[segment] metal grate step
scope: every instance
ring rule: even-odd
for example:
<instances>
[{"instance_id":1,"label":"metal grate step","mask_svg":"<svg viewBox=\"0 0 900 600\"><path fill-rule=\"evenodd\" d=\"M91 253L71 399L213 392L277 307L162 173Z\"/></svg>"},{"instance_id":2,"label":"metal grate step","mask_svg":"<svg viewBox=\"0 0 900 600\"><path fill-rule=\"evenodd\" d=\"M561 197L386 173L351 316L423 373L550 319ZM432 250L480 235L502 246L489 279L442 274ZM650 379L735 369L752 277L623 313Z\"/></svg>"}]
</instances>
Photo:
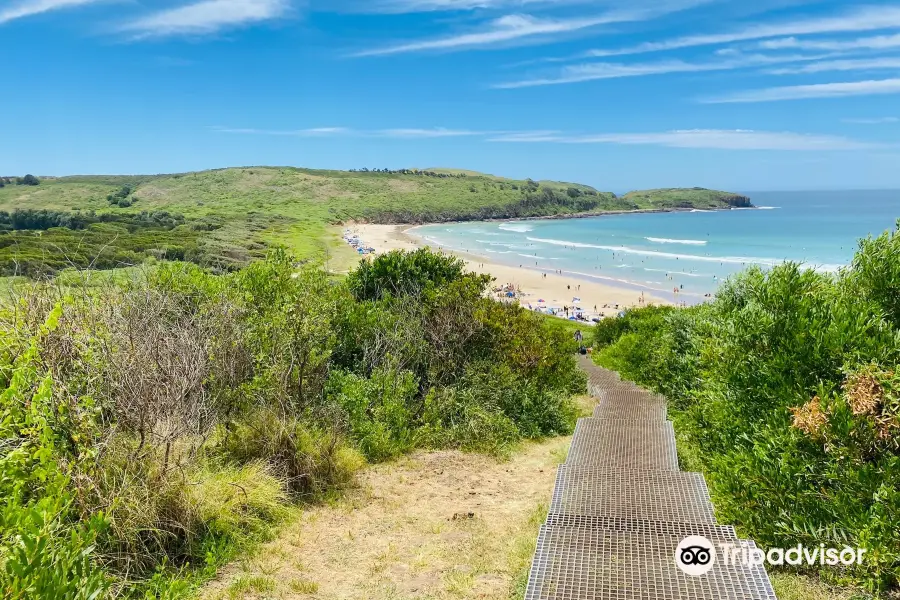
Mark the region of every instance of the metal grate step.
<instances>
[{"instance_id":1,"label":"metal grate step","mask_svg":"<svg viewBox=\"0 0 900 600\"><path fill-rule=\"evenodd\" d=\"M604 399L594 408L593 417L603 419L642 420L664 422L667 418L667 411L665 403L651 402L640 400L630 401L613 398L614 399Z\"/></svg>"},{"instance_id":2,"label":"metal grate step","mask_svg":"<svg viewBox=\"0 0 900 600\"><path fill-rule=\"evenodd\" d=\"M695 577L687 575L676 566L674 556L680 538L673 536L646 535L600 529L566 528L542 526L524 600L776 600L764 568L739 565L726 566L718 561L706 575Z\"/></svg>"},{"instance_id":3,"label":"metal grate step","mask_svg":"<svg viewBox=\"0 0 900 600\"><path fill-rule=\"evenodd\" d=\"M713 508L705 481L701 474L678 472L639 472L629 473L580 468L568 465L560 465L558 471L550 509L550 513L556 513L678 523L716 524Z\"/></svg>"},{"instance_id":4,"label":"metal grate step","mask_svg":"<svg viewBox=\"0 0 900 600\"><path fill-rule=\"evenodd\" d=\"M654 521L639 519L632 519L560 513L549 513L545 525L560 528L566 527L575 528L602 529L644 535L667 536L674 536L680 539L693 535L703 536L710 540L720 542L737 542L739 538L733 526L712 525L703 523L678 523Z\"/></svg>"},{"instance_id":5,"label":"metal grate step","mask_svg":"<svg viewBox=\"0 0 900 600\"><path fill-rule=\"evenodd\" d=\"M673 426L669 421L657 422L646 420L631 420L592 418L583 418L578 421L566 463L587 466L604 467L611 470L662 470L677 471L679 467Z\"/></svg>"}]
</instances>

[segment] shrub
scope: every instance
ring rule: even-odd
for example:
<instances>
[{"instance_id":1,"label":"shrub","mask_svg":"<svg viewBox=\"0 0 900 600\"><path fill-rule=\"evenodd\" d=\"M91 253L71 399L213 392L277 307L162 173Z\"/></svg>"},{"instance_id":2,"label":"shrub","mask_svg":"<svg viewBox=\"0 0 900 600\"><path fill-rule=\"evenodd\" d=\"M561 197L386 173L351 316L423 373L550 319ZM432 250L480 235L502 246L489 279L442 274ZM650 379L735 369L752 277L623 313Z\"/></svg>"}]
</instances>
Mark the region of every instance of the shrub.
<instances>
[{"instance_id":1,"label":"shrub","mask_svg":"<svg viewBox=\"0 0 900 600\"><path fill-rule=\"evenodd\" d=\"M41 372L39 350L41 341L55 331L62 311L58 305L28 343L26 348L5 371L5 387L0 397L0 492L4 504L0 508L0 587L9 598L67 598L88 599L97 597L108 588L108 580L93 561L94 541L106 524L102 511L80 522L73 509L73 499L63 458L71 461L70 441L66 436L70 415L54 406L52 380Z\"/></svg>"},{"instance_id":2,"label":"shrub","mask_svg":"<svg viewBox=\"0 0 900 600\"><path fill-rule=\"evenodd\" d=\"M284 418L269 410L262 409L227 427L223 443L223 449L227 456L240 462L264 460L272 465L275 473L284 480L290 493L298 497L313 499L321 497L330 490L346 486L364 462L357 452L348 446L338 429L314 425L295 418Z\"/></svg>"},{"instance_id":3,"label":"shrub","mask_svg":"<svg viewBox=\"0 0 900 600\"><path fill-rule=\"evenodd\" d=\"M850 267L838 275L827 275L786 263L767 272L754 268L728 281L710 305L675 311L644 309L628 312L622 323L602 327L596 336L609 344L598 355L598 361L670 396L673 417L707 469L715 503L722 519L736 522L763 545L785 547L798 544L867 547L867 558L859 568L823 571L829 578L858 584L876 593L896 588L900 575L900 530L895 526L900 516L900 381L896 375L900 358L898 250L900 231L863 241Z\"/></svg>"},{"instance_id":4,"label":"shrub","mask_svg":"<svg viewBox=\"0 0 900 600\"><path fill-rule=\"evenodd\" d=\"M364 265L346 282L335 281L315 265L299 265L283 251L276 252L238 273L216 275L195 265L164 263L130 271L127 277L91 279L73 272L63 279L14 288L10 304L0 304L0 395L0 536L1 586L22 596L85 598L110 593L140 597L172 597L189 591L192 576L208 576L235 552L265 537L288 501L319 501L348 485L366 458L382 461L419 447L454 447L502 452L523 438L569 432L574 417L566 395L583 388L568 335L525 310L483 298L486 278L463 273L459 261L424 251L396 255L375 268ZM86 234L124 235L132 223L86 215ZM154 213L128 216L139 221L170 223L175 217ZM29 215L39 225L60 215Z\"/></svg>"},{"instance_id":5,"label":"shrub","mask_svg":"<svg viewBox=\"0 0 900 600\"><path fill-rule=\"evenodd\" d=\"M453 256L439 254L423 248L412 252L396 250L379 256L372 261L364 260L348 278L348 286L356 298L362 300L378 300L389 294L393 296L415 295L431 287L441 286L460 279L463 275L464 261Z\"/></svg>"},{"instance_id":6,"label":"shrub","mask_svg":"<svg viewBox=\"0 0 900 600\"><path fill-rule=\"evenodd\" d=\"M394 457L411 449L415 445L414 430L416 426L418 383L410 371L398 371L389 367L376 369L368 379L352 373L333 372L330 379L328 397L333 399L343 410L348 417L350 434L368 460L379 461Z\"/></svg>"}]
</instances>

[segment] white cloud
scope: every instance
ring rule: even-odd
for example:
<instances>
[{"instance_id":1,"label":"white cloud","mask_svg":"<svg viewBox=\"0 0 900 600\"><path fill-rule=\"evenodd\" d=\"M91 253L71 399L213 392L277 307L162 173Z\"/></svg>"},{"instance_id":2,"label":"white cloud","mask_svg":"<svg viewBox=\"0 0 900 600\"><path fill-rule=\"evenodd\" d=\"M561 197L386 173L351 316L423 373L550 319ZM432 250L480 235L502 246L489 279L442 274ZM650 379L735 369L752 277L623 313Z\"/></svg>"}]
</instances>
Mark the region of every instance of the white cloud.
<instances>
[{"instance_id":1,"label":"white cloud","mask_svg":"<svg viewBox=\"0 0 900 600\"><path fill-rule=\"evenodd\" d=\"M719 71L758 67L767 65L819 60L830 55L743 55L737 52L720 54L735 57L730 59L703 63L694 63L677 60L660 61L656 62L623 64L617 63L590 63L568 66L562 69L559 75L553 77L529 79L494 85L495 88L505 89L575 83L595 80L681 73Z\"/></svg>"},{"instance_id":2,"label":"white cloud","mask_svg":"<svg viewBox=\"0 0 900 600\"><path fill-rule=\"evenodd\" d=\"M900 34L891 35L873 36L847 40L819 40L799 39L795 37L784 38L762 41L757 45L763 49L795 49L836 51L859 50L876 50L900 48Z\"/></svg>"},{"instance_id":3,"label":"white cloud","mask_svg":"<svg viewBox=\"0 0 900 600\"><path fill-rule=\"evenodd\" d=\"M480 9L495 10L556 8L565 6L590 5L596 8L598 5L613 6L617 4L616 0L344 0L336 3L332 0L328 7L359 12L396 14L429 12L470 11ZM678 10L699 4L704 4L715 0L631 0L629 7L633 8L639 4L658 7L663 6L670 10Z\"/></svg>"},{"instance_id":4,"label":"white cloud","mask_svg":"<svg viewBox=\"0 0 900 600\"><path fill-rule=\"evenodd\" d=\"M781 150L802 151L825 150L857 150L874 148L879 146L836 136L745 130L716 130L708 129L678 130L656 133L624 133L574 134L553 130L513 131L490 131L438 128L405 128L374 130L356 130L339 127L331 127L291 130L276 130L212 127L214 131L237 134L309 137L321 137L333 135L347 135L366 138L429 139L460 137L478 138L483 141L501 143L613 144L634 145L653 145L683 148L738 150Z\"/></svg>"},{"instance_id":5,"label":"white cloud","mask_svg":"<svg viewBox=\"0 0 900 600\"><path fill-rule=\"evenodd\" d=\"M458 130L441 128L423 129L409 128L411 129L386 129L375 133L385 137L408 138L431 138L454 137L479 136L485 135L486 132L467 130Z\"/></svg>"},{"instance_id":6,"label":"white cloud","mask_svg":"<svg viewBox=\"0 0 900 600\"><path fill-rule=\"evenodd\" d=\"M870 31L900 27L900 7L882 6L867 6L839 17L814 18L776 24L757 24L744 29L728 33L687 36L660 42L649 42L627 48L605 50L594 50L586 53L581 57L596 57L626 55L710 45L715 45L777 37L829 33Z\"/></svg>"},{"instance_id":7,"label":"white cloud","mask_svg":"<svg viewBox=\"0 0 900 600\"><path fill-rule=\"evenodd\" d=\"M767 70L766 73L777 75L806 74L839 71L859 71L892 69L900 69L900 57L883 57L879 58L849 59L818 62L801 66Z\"/></svg>"},{"instance_id":8,"label":"white cloud","mask_svg":"<svg viewBox=\"0 0 900 600\"><path fill-rule=\"evenodd\" d=\"M900 93L900 78L893 79L819 84L777 87L755 90L744 91L718 97L701 100L705 103L749 103L818 98L829 98L874 95L895 94Z\"/></svg>"},{"instance_id":9,"label":"white cloud","mask_svg":"<svg viewBox=\"0 0 900 600\"><path fill-rule=\"evenodd\" d=\"M842 122L850 124L867 124L871 125L880 124L891 124L900 122L900 118L896 117L883 117L879 118L853 118L843 119Z\"/></svg>"},{"instance_id":10,"label":"white cloud","mask_svg":"<svg viewBox=\"0 0 900 600\"><path fill-rule=\"evenodd\" d=\"M353 55L358 57L387 55L432 50L453 50L489 46L517 40L528 37L572 32L606 24L632 21L645 18L646 14L635 12L616 12L600 16L563 19L544 19L522 14L507 15L491 21L487 27L480 31L433 39L424 40L359 52Z\"/></svg>"},{"instance_id":11,"label":"white cloud","mask_svg":"<svg viewBox=\"0 0 900 600\"><path fill-rule=\"evenodd\" d=\"M384 0L380 2L366 2L364 6L361 1L359 9L368 12L401 13L410 13L440 11L462 11L478 9L505 8L513 6L521 6L526 4L543 3L555 4L552 0L494 0Z\"/></svg>"},{"instance_id":12,"label":"white cloud","mask_svg":"<svg viewBox=\"0 0 900 600\"><path fill-rule=\"evenodd\" d=\"M217 132L235 134L259 135L282 136L313 137L320 137L332 135L339 135L352 133L351 129L340 127L326 127L292 130L272 130L249 128L234 128L215 126L209 128Z\"/></svg>"},{"instance_id":13,"label":"white cloud","mask_svg":"<svg viewBox=\"0 0 900 600\"><path fill-rule=\"evenodd\" d=\"M837 136L811 135L788 132L773 132L746 130L717 130L697 129L695 130L679 130L656 133L619 133L573 136L548 134L539 136L518 135L498 136L488 141L525 143L546 142L577 144L599 144L652 145L679 148L733 150L831 151L871 149L873 145Z\"/></svg>"},{"instance_id":14,"label":"white cloud","mask_svg":"<svg viewBox=\"0 0 900 600\"><path fill-rule=\"evenodd\" d=\"M82 6L99 2L104 0L25 0L0 9L0 24L4 23L17 19L36 15L57 10Z\"/></svg>"},{"instance_id":15,"label":"white cloud","mask_svg":"<svg viewBox=\"0 0 900 600\"><path fill-rule=\"evenodd\" d=\"M176 35L199 35L215 33L221 30L279 18L287 15L290 9L289 0L204 0L195 3L160 11L127 23L120 27L120 31L134 34L136 38L162 37Z\"/></svg>"}]
</instances>

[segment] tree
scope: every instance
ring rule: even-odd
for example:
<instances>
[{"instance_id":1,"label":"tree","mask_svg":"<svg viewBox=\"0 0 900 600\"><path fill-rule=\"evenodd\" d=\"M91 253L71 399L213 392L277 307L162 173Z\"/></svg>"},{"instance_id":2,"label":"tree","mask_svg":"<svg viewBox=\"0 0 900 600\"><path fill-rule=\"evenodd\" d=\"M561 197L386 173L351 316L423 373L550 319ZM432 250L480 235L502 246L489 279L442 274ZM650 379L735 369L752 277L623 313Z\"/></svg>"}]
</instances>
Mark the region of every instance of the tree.
<instances>
[{"instance_id":1,"label":"tree","mask_svg":"<svg viewBox=\"0 0 900 600\"><path fill-rule=\"evenodd\" d=\"M410 252L397 250L378 256L374 261L364 260L347 278L350 289L356 298L362 300L379 300L388 294L394 297L419 294L429 288L446 285L467 276L472 277L483 290L490 281L490 277L464 273L465 262L458 258L437 253L425 248Z\"/></svg>"},{"instance_id":2,"label":"tree","mask_svg":"<svg viewBox=\"0 0 900 600\"><path fill-rule=\"evenodd\" d=\"M24 185L37 186L40 182L38 178L31 174L27 174L21 178L17 178L16 185Z\"/></svg>"}]
</instances>

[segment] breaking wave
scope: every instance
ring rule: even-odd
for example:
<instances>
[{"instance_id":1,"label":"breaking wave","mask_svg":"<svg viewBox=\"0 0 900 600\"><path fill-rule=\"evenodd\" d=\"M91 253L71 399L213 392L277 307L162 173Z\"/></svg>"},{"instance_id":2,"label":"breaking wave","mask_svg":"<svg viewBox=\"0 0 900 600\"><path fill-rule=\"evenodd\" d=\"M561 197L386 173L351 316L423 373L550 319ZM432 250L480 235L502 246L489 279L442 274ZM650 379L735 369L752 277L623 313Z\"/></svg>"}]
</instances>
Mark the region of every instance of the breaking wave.
<instances>
[{"instance_id":1,"label":"breaking wave","mask_svg":"<svg viewBox=\"0 0 900 600\"><path fill-rule=\"evenodd\" d=\"M699 245L706 245L707 241L700 240L680 239L659 238L653 237L646 237L645 239L654 243L667 244Z\"/></svg>"},{"instance_id":2,"label":"breaking wave","mask_svg":"<svg viewBox=\"0 0 900 600\"><path fill-rule=\"evenodd\" d=\"M506 223L499 225L499 229L509 231L523 233L528 232L533 230L533 226L525 223Z\"/></svg>"}]
</instances>

